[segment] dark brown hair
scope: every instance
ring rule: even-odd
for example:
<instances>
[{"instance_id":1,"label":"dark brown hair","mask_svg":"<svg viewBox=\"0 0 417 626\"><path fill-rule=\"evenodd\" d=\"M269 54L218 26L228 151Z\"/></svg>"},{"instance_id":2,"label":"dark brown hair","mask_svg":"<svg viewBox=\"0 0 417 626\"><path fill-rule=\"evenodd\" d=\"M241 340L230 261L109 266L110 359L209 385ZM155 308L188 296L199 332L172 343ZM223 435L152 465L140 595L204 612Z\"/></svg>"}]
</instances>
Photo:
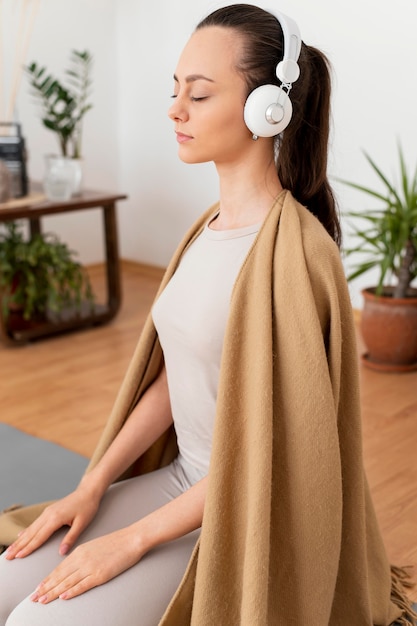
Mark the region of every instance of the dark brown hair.
<instances>
[{"instance_id":1,"label":"dark brown hair","mask_svg":"<svg viewBox=\"0 0 417 626\"><path fill-rule=\"evenodd\" d=\"M327 177L327 165L330 122L330 100L331 82L328 61L324 54L317 49L303 43L299 59L300 77L294 84L290 93L293 109L291 122L282 134L276 138L278 176L284 188L289 189L297 200L308 208L320 221L334 240L340 245L341 231L334 196ZM283 35L281 27L276 17L270 13L256 6L243 4L235 4L216 10L198 24L197 29L210 26L219 26L235 29L243 36L244 52L237 69L245 78L248 88L248 94L262 84L279 84L276 74L276 66L283 57Z\"/></svg>"}]
</instances>

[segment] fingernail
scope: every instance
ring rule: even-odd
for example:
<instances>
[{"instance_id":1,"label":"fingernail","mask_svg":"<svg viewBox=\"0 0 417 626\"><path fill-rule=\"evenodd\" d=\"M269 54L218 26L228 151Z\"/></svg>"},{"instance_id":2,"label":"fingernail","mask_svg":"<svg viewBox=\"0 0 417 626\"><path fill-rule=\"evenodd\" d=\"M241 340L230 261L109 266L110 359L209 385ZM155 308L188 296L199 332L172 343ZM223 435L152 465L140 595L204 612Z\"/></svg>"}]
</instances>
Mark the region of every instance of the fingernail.
<instances>
[{"instance_id":1,"label":"fingernail","mask_svg":"<svg viewBox=\"0 0 417 626\"><path fill-rule=\"evenodd\" d=\"M68 544L64 544L60 547L59 554L63 556L67 554L69 550L69 546Z\"/></svg>"},{"instance_id":2,"label":"fingernail","mask_svg":"<svg viewBox=\"0 0 417 626\"><path fill-rule=\"evenodd\" d=\"M37 592L36 591L30 596L30 600L34 602L36 602L37 601L39 597Z\"/></svg>"},{"instance_id":3,"label":"fingernail","mask_svg":"<svg viewBox=\"0 0 417 626\"><path fill-rule=\"evenodd\" d=\"M38 600L39 603L45 603L47 600L47 595L42 595Z\"/></svg>"}]
</instances>

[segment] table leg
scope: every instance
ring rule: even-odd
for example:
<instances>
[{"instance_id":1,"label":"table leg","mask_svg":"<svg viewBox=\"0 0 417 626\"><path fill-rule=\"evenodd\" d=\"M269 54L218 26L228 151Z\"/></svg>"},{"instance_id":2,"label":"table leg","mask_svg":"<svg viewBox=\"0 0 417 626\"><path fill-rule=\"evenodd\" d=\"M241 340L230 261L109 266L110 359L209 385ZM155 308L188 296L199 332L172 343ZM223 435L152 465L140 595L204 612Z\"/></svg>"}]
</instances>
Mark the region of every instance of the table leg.
<instances>
[{"instance_id":1,"label":"table leg","mask_svg":"<svg viewBox=\"0 0 417 626\"><path fill-rule=\"evenodd\" d=\"M29 220L30 235L32 239L35 235L36 235L41 233L41 229L40 218L36 217L31 217Z\"/></svg>"},{"instance_id":2,"label":"table leg","mask_svg":"<svg viewBox=\"0 0 417 626\"><path fill-rule=\"evenodd\" d=\"M119 261L117 224L116 219L116 211L115 202L102 206L103 212L106 259L107 289L108 303L110 317L114 317L120 308L121 302L120 262Z\"/></svg>"}]
</instances>

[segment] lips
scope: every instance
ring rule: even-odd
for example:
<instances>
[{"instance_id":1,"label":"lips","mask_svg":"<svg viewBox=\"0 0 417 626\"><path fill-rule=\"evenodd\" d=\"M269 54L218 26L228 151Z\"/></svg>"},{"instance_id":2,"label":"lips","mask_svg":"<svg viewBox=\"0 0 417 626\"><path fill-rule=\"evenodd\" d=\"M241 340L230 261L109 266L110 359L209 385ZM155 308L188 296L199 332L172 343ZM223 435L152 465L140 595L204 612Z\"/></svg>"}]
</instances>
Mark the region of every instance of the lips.
<instances>
[{"instance_id":1,"label":"lips","mask_svg":"<svg viewBox=\"0 0 417 626\"><path fill-rule=\"evenodd\" d=\"M191 140L194 137L185 134L178 131L175 131L176 133L177 142L183 144L181 143L185 143Z\"/></svg>"}]
</instances>

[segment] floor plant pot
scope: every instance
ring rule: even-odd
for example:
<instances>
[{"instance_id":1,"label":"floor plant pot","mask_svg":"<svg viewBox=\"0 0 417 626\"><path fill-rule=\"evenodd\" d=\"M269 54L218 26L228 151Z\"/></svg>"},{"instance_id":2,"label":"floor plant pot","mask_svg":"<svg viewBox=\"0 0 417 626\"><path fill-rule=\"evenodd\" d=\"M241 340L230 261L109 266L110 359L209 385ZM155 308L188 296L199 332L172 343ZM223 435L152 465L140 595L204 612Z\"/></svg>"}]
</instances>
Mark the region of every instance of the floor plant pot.
<instances>
[{"instance_id":1,"label":"floor plant pot","mask_svg":"<svg viewBox=\"0 0 417 626\"><path fill-rule=\"evenodd\" d=\"M367 351L362 357L363 364L372 369L389 372L404 372L417 370L417 289L410 289L409 297L398 299L388 295L376 296L374 287L361 291L364 298L364 307L361 319L361 332Z\"/></svg>"}]
</instances>

